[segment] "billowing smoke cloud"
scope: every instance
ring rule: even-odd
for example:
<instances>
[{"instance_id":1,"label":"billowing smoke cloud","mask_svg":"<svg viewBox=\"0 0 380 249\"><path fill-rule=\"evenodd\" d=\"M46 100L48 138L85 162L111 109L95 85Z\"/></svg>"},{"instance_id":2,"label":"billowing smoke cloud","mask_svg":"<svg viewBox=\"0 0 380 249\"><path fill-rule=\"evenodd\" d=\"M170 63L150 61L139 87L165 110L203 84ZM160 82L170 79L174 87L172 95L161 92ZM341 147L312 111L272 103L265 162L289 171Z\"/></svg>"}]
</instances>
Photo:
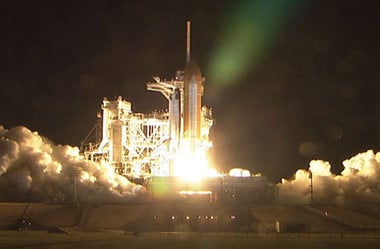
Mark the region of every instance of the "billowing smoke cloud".
<instances>
[{"instance_id":1,"label":"billowing smoke cloud","mask_svg":"<svg viewBox=\"0 0 380 249\"><path fill-rule=\"evenodd\" d=\"M367 152L361 153L343 162L344 170L338 175L331 174L331 166L329 162L318 160L312 160L309 164L309 171L300 169L295 174L294 179L290 180L283 179L278 185L279 191L279 201L284 203L307 204L311 202L311 179L313 184L313 204L321 204L334 205L366 213L379 213L380 209L380 151L375 154L373 150L368 150ZM312 180L310 177L310 172L312 172Z\"/></svg>"},{"instance_id":2,"label":"billowing smoke cloud","mask_svg":"<svg viewBox=\"0 0 380 249\"><path fill-rule=\"evenodd\" d=\"M142 198L146 195L143 187L129 182L125 177L115 174L112 168L105 164L90 162L85 160L80 156L78 148L67 145L54 145L36 132L33 132L22 126L6 129L0 125L0 201L47 201L70 202L74 200L74 188L76 194L77 200L81 202L101 202L126 201L137 198Z\"/></svg>"}]
</instances>

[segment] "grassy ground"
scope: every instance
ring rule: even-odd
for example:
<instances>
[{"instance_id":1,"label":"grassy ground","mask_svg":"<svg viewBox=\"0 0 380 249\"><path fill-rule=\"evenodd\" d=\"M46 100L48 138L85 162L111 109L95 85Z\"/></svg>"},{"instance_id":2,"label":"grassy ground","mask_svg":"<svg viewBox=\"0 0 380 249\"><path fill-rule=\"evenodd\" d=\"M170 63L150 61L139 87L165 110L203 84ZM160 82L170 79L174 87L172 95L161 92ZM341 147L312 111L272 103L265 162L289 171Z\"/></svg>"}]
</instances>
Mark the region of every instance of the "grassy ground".
<instances>
[{"instance_id":1,"label":"grassy ground","mask_svg":"<svg viewBox=\"0 0 380 249\"><path fill-rule=\"evenodd\" d=\"M73 232L69 234L58 234L39 231L26 231L22 232L14 231L0 231L0 248L35 248L60 249L89 248L93 249L100 248L104 249L113 248L153 248L157 249L172 248L194 248L211 249L215 248L242 249L249 248L262 249L282 248L280 249L308 248L312 249L331 248L335 249L342 248L348 249L353 248L380 248L380 235L378 234L339 234L310 234L269 235L237 234L175 234L140 234L137 236L120 232Z\"/></svg>"}]
</instances>

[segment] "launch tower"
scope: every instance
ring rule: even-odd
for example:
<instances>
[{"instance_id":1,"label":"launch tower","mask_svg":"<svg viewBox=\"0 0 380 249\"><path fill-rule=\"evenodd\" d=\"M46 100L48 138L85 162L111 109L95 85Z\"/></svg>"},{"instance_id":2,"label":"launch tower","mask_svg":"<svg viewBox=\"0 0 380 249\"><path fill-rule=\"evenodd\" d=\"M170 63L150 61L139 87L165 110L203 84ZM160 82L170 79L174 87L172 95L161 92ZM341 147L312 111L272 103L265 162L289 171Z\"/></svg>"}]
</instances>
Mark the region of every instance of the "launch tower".
<instances>
[{"instance_id":1,"label":"launch tower","mask_svg":"<svg viewBox=\"0 0 380 249\"><path fill-rule=\"evenodd\" d=\"M162 176L179 176L183 174L198 176L208 173L207 156L207 151L211 148L212 144L209 138L209 131L213 124L211 109L201 105L204 88L203 84L205 80L201 75L201 71L198 65L190 57L190 22L187 22L186 65L184 71L177 71L173 80L162 80L158 77L153 77L154 81L147 83L147 90L161 92L168 101L168 111L150 113L150 114L133 113L131 103L119 97L111 101L105 98L102 105L103 112L102 117L102 141L84 152L87 159L106 163L114 167L117 172L130 178L146 178Z\"/></svg>"}]
</instances>

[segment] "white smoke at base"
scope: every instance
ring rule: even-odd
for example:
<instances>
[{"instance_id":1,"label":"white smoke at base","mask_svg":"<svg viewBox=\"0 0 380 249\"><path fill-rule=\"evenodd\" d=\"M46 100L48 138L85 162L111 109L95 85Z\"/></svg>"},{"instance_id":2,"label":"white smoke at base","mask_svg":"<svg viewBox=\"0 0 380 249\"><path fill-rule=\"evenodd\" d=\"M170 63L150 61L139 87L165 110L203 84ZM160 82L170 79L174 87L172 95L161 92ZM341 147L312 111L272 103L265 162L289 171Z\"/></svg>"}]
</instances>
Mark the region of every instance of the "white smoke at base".
<instances>
[{"instance_id":1,"label":"white smoke at base","mask_svg":"<svg viewBox=\"0 0 380 249\"><path fill-rule=\"evenodd\" d=\"M74 181L76 186L76 197L78 201L89 202L101 202L126 201L136 198L143 198L146 192L143 187L130 182L124 177L114 173L113 168L106 164L96 163L84 160L79 153L79 148L66 145L54 145L36 132L31 131L25 127L21 126L7 129L0 125L0 201L48 201L71 202L74 197Z\"/></svg>"},{"instance_id":2,"label":"white smoke at base","mask_svg":"<svg viewBox=\"0 0 380 249\"><path fill-rule=\"evenodd\" d=\"M363 212L379 213L380 209L380 152L374 153L373 149L366 152L361 153L343 162L344 169L338 176L331 173L331 166L329 162L318 160L312 160L309 164L309 171L300 169L295 174L294 179L288 180L284 179L278 184L279 192L278 200L282 203L307 204L311 203L311 179L313 184L313 204L321 204L334 205ZM310 171L312 174L312 180L310 177Z\"/></svg>"}]
</instances>

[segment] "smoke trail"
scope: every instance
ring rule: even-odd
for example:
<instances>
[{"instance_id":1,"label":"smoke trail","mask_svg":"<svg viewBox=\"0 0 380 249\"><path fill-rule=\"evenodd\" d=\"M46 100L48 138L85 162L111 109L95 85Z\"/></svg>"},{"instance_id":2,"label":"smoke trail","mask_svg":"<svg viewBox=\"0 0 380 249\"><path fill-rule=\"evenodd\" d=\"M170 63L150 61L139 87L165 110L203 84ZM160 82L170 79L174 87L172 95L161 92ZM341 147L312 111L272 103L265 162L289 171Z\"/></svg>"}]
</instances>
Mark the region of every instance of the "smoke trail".
<instances>
[{"instance_id":1,"label":"smoke trail","mask_svg":"<svg viewBox=\"0 0 380 249\"><path fill-rule=\"evenodd\" d=\"M366 213L378 213L380 210L380 151L375 154L373 150L368 150L367 152L361 153L343 162L344 170L338 175L331 174L331 166L329 162L318 160L312 160L309 164L309 171L299 169L295 174L294 179L290 180L283 179L278 185L279 191L279 201L285 203L292 203L305 204L310 203L310 185L311 181L309 172L312 172L314 204L323 204L334 205Z\"/></svg>"},{"instance_id":2,"label":"smoke trail","mask_svg":"<svg viewBox=\"0 0 380 249\"><path fill-rule=\"evenodd\" d=\"M67 145L54 145L36 132L33 132L22 126L6 129L0 124L0 201L50 201L69 202L73 200L73 192L74 180L77 187L77 200L85 202L98 202L127 201L133 198L143 198L145 192L144 188L128 181L125 177L115 174L112 168L104 164L99 164L92 162L86 161L80 156L78 148Z\"/></svg>"}]
</instances>

